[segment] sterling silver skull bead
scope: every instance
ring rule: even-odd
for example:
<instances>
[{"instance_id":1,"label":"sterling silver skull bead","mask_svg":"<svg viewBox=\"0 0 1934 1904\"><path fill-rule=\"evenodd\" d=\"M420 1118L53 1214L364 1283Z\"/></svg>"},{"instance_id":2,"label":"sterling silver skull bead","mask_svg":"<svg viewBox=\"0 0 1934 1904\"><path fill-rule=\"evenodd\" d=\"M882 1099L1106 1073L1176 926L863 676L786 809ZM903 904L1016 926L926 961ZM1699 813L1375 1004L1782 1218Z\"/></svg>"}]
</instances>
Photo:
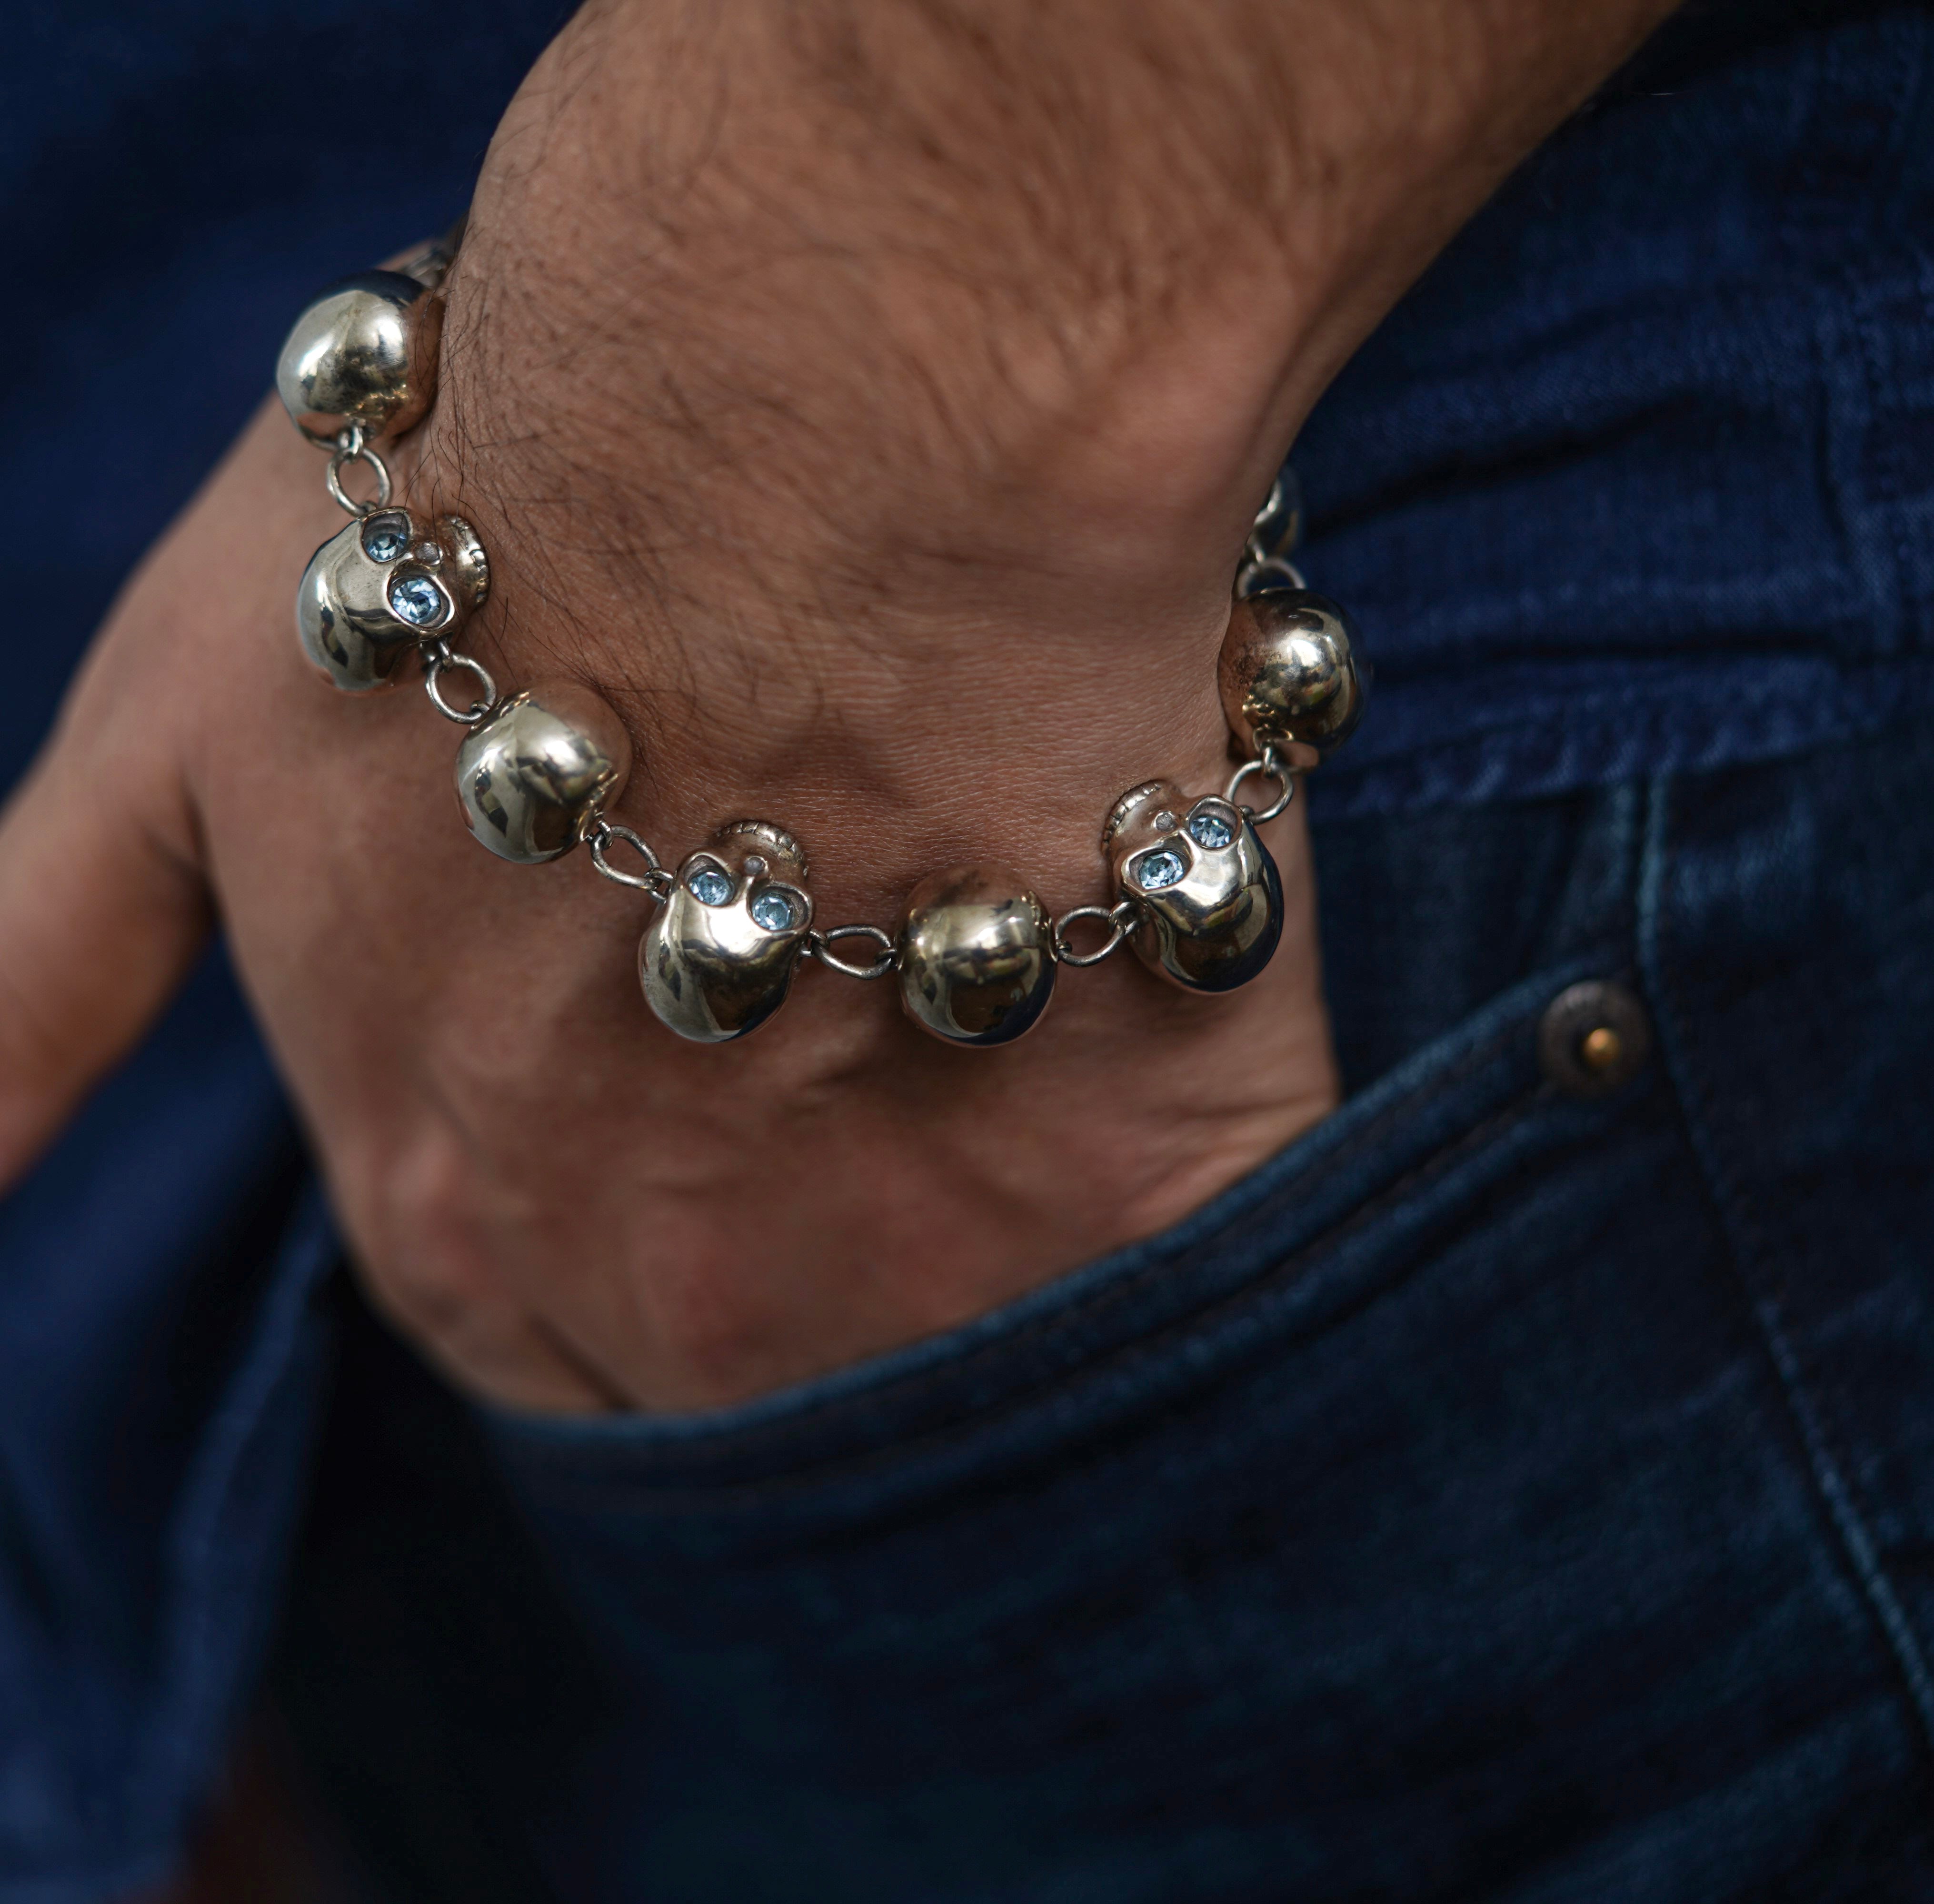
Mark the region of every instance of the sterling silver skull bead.
<instances>
[{"instance_id":1,"label":"sterling silver skull bead","mask_svg":"<svg viewBox=\"0 0 1934 1904\"><path fill-rule=\"evenodd\" d=\"M324 543L311 558L299 587L297 609L298 633L304 652L335 685L347 692L363 693L388 685L401 661L426 638L447 638L488 596L489 570L484 549L474 531L461 518L444 515L431 525L401 507L360 516Z\"/></svg>"},{"instance_id":2,"label":"sterling silver skull bead","mask_svg":"<svg viewBox=\"0 0 1934 1904\"><path fill-rule=\"evenodd\" d=\"M1219 662L1219 682L1225 716L1240 744L1252 753L1273 744L1292 769L1315 767L1349 738L1361 715L1366 694L1355 653L1355 630L1345 611L1327 599L1305 589L1265 591L1235 602Z\"/></svg>"},{"instance_id":3,"label":"sterling silver skull bead","mask_svg":"<svg viewBox=\"0 0 1934 1904\"><path fill-rule=\"evenodd\" d=\"M459 749L454 774L462 817L473 836L499 858L522 865L557 859L580 842L591 821L621 794L632 761L629 735L613 709L598 696L573 681L541 681L510 698L466 735Z\"/></svg>"},{"instance_id":4,"label":"sterling silver skull bead","mask_svg":"<svg viewBox=\"0 0 1934 1904\"><path fill-rule=\"evenodd\" d=\"M712 847L688 856L640 945L640 974L646 1000L657 1017L678 1035L700 1043L718 1043L741 1037L758 1029L785 1002L813 918L804 853L791 835L767 823L743 820L721 829Z\"/></svg>"},{"instance_id":5,"label":"sterling silver skull bead","mask_svg":"<svg viewBox=\"0 0 1934 1904\"><path fill-rule=\"evenodd\" d=\"M899 940L900 992L904 1010L923 1029L951 1043L993 1047L1013 1041L1032 1028L1051 1000L1056 977L1050 919L1041 901L1019 877L999 866L984 865L951 869L921 880L911 892Z\"/></svg>"},{"instance_id":6,"label":"sterling silver skull bead","mask_svg":"<svg viewBox=\"0 0 1934 1904\"><path fill-rule=\"evenodd\" d=\"M1132 789L1116 803L1103 836L1119 892L1135 910L1133 949L1146 967L1173 985L1195 993L1220 994L1236 989L1259 975L1273 957L1282 934L1283 905L1279 870L1243 810L1219 796L1189 801L1173 783L1158 781Z\"/></svg>"},{"instance_id":7,"label":"sterling silver skull bead","mask_svg":"<svg viewBox=\"0 0 1934 1904\"><path fill-rule=\"evenodd\" d=\"M277 391L293 420L313 435L330 437L346 424L359 425L370 438L402 434L422 418L434 395L444 306L442 296L414 277L399 272L378 270L360 274L327 287L304 308L282 347L276 371Z\"/></svg>"}]
</instances>

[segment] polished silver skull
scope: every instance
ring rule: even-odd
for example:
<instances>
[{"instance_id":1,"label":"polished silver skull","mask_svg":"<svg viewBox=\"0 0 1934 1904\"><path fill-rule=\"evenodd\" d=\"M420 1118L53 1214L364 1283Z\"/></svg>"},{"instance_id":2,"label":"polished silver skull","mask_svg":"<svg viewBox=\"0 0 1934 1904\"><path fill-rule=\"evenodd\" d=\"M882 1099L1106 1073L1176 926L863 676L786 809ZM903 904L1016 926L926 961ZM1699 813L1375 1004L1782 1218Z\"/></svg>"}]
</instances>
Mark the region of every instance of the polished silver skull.
<instances>
[{"instance_id":1,"label":"polished silver skull","mask_svg":"<svg viewBox=\"0 0 1934 1904\"><path fill-rule=\"evenodd\" d=\"M705 1044L726 1042L752 1033L778 1009L788 995L813 918L804 853L791 836L767 823L744 820L721 829L712 848L693 853L680 865L667 898L643 937L639 952L640 976L646 1002L659 1019L681 1036Z\"/></svg>"},{"instance_id":2,"label":"polished silver skull","mask_svg":"<svg viewBox=\"0 0 1934 1904\"><path fill-rule=\"evenodd\" d=\"M1303 589L1268 589L1234 603L1219 662L1219 685L1226 717L1239 744L1248 753L1273 747L1286 766L1299 772L1315 767L1348 741L1361 718L1367 688L1354 624L1345 610L1325 597Z\"/></svg>"},{"instance_id":3,"label":"polished silver skull","mask_svg":"<svg viewBox=\"0 0 1934 1904\"><path fill-rule=\"evenodd\" d=\"M425 640L446 639L488 596L489 570L483 547L472 528L460 518L447 514L431 524L402 508L387 508L360 516L323 544L310 560L298 589L297 630L305 654L338 687L353 693L389 685L400 663Z\"/></svg>"},{"instance_id":4,"label":"polished silver skull","mask_svg":"<svg viewBox=\"0 0 1934 1904\"><path fill-rule=\"evenodd\" d=\"M276 371L278 391L291 419L312 435L333 437L345 424L359 426L372 438L402 435L421 419L434 396L444 308L441 291L419 277L395 270L366 272L325 288L305 307L282 345Z\"/></svg>"},{"instance_id":5,"label":"polished silver skull","mask_svg":"<svg viewBox=\"0 0 1934 1904\"><path fill-rule=\"evenodd\" d=\"M1136 922L1131 943L1144 964L1169 982L1191 991L1214 994L1234 990L1257 976L1269 963L1281 937L1283 905L1279 870L1243 811L1220 796L1191 801L1170 781L1153 781L1131 790L1116 804L1103 838L1120 895L1134 909Z\"/></svg>"},{"instance_id":6,"label":"polished silver skull","mask_svg":"<svg viewBox=\"0 0 1934 1904\"><path fill-rule=\"evenodd\" d=\"M911 892L896 946L902 1009L922 1030L953 1044L988 1048L1011 1042L1033 1027L1052 1000L1057 973L1052 922L1042 902L1017 873L997 865L953 868L920 880Z\"/></svg>"},{"instance_id":7,"label":"polished silver skull","mask_svg":"<svg viewBox=\"0 0 1934 1904\"><path fill-rule=\"evenodd\" d=\"M601 697L572 681L547 679L508 699L468 734L459 748L454 778L461 811L471 835L496 856L517 864L541 863L558 857L577 844L593 820L621 794L631 765L629 735L614 711Z\"/></svg>"}]
</instances>

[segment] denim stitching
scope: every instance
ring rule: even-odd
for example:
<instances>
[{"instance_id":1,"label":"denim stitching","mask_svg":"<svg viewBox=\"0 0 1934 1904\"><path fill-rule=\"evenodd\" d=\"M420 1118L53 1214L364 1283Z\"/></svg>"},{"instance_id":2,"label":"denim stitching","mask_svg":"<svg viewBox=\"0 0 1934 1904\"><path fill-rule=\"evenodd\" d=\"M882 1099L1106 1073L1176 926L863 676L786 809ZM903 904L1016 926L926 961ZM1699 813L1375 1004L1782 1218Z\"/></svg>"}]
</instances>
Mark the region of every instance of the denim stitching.
<instances>
[{"instance_id":1,"label":"denim stitching","mask_svg":"<svg viewBox=\"0 0 1934 1904\"><path fill-rule=\"evenodd\" d=\"M1934 1675L1882 1563L1851 1486L1834 1453L1826 1425L1807 1391L1803 1364L1785 1329L1778 1295L1755 1292L1753 1270L1776 1277L1776 1262L1737 1180L1709 1135L1710 1105L1690 1060L1692 1044L1683 1018L1676 1008L1667 973L1664 870L1672 781L1661 775L1652 784L1646 851L1640 889L1640 954L1658 1025L1661 1057L1678 1093L1692 1148L1719 1220L1737 1280L1764 1344L1819 1497L1896 1662L1926 1745L1934 1749Z\"/></svg>"},{"instance_id":2,"label":"denim stitching","mask_svg":"<svg viewBox=\"0 0 1934 1904\"><path fill-rule=\"evenodd\" d=\"M1087 1325L1144 1290L1151 1281L1172 1272L1177 1257L1189 1251L1164 1251L1122 1277L1059 1308L1030 1319L1007 1333L968 1346L937 1367L918 1367L892 1376L861 1391L836 1394L811 1403L779 1421L764 1421L708 1435L688 1445L707 1457L769 1439L777 1429L788 1434L803 1427L836 1424L842 1416L864 1412L938 1376L953 1380L993 1357L1005 1357L1062 1330ZM1524 1036L1531 1017L1527 1013L1457 1060L1444 1072L1432 1074L1355 1132L1324 1164L1333 1170L1362 1151L1378 1146L1389 1128L1487 1064ZM573 1460L610 1451L632 1460L653 1452L615 1442L572 1441L567 1451ZM1255 1217L1280 1194L1282 1186L1273 1186L1253 1203L1232 1214L1219 1235ZM501 1424L523 1445L549 1453L552 1445L541 1439L525 1440L526 1424L512 1416ZM1312 1249L1337 1232L1331 1229L1303 1247ZM1412 1170L1426 1169L1438 1152Z\"/></svg>"},{"instance_id":3,"label":"denim stitching","mask_svg":"<svg viewBox=\"0 0 1934 1904\"><path fill-rule=\"evenodd\" d=\"M687 1508L708 1512L722 1504L740 1508L857 1478L906 1462L910 1454L1009 1419L1034 1406L1059 1382L1037 1380L987 1406L973 1408L882 1444L836 1454L776 1475L737 1481L681 1480L593 1472L560 1474L547 1463L547 1478L562 1490L604 1510L645 1507L657 1514ZM1426 1182L1496 1145L1534 1111L1553 1106L1559 1093L1541 1081L1441 1147L1332 1227L1236 1289L1085 1359L1069 1379L1083 1379L1172 1352L1174 1343L1249 1306L1311 1271L1319 1260ZM1271 1340L1270 1349L1295 1345L1350 1320L1405 1283L1419 1265L1413 1262L1369 1284L1319 1317L1314 1328L1297 1325ZM626 1498L614 1502L610 1497L614 1485ZM1629 1108L1629 1097L1614 1108Z\"/></svg>"}]
</instances>

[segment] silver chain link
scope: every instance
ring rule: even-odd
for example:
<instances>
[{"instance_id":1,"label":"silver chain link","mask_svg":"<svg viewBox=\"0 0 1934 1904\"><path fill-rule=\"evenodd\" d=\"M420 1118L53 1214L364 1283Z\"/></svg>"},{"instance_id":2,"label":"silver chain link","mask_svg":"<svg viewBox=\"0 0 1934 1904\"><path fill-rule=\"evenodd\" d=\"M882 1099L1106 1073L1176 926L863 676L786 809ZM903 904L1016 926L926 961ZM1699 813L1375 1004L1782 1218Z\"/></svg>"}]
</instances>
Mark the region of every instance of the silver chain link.
<instances>
[{"instance_id":1,"label":"silver chain link","mask_svg":"<svg viewBox=\"0 0 1934 1904\"><path fill-rule=\"evenodd\" d=\"M1259 594L1286 591L1306 591L1307 583L1300 570L1285 557L1278 556L1245 562L1238 572L1234 592L1238 600L1247 600Z\"/></svg>"},{"instance_id":2,"label":"silver chain link","mask_svg":"<svg viewBox=\"0 0 1934 1904\"><path fill-rule=\"evenodd\" d=\"M1264 504L1256 512L1255 523L1245 542L1244 559L1247 564L1258 564L1269 560L1276 550L1271 542L1265 539L1264 527L1282 510L1285 502L1284 477L1279 471Z\"/></svg>"},{"instance_id":3,"label":"silver chain link","mask_svg":"<svg viewBox=\"0 0 1934 1904\"><path fill-rule=\"evenodd\" d=\"M488 718L499 699L494 680L487 669L476 659L454 651L441 638L430 638L418 644L425 667L424 684L427 696L440 714L456 724L473 727ZM444 699L441 689L441 676L448 671L471 675L481 687L483 698L459 710Z\"/></svg>"},{"instance_id":4,"label":"silver chain link","mask_svg":"<svg viewBox=\"0 0 1934 1904\"><path fill-rule=\"evenodd\" d=\"M389 506L393 493L392 478L386 462L367 443L361 425L348 425L333 439L325 439L305 429L310 440L333 450L325 480L330 496L351 516L360 519ZM348 495L342 483L342 474L347 466L360 461L373 470L378 484L378 494L372 501L359 502Z\"/></svg>"},{"instance_id":5,"label":"silver chain link","mask_svg":"<svg viewBox=\"0 0 1934 1904\"><path fill-rule=\"evenodd\" d=\"M1286 811L1294 799L1297 781L1296 772L1285 762L1274 743L1266 743L1258 757L1243 763L1231 778L1224 796L1231 805L1237 805L1252 825L1266 824ZM1258 811L1240 803L1237 796L1247 779L1257 775L1273 780L1282 788L1281 797L1266 809Z\"/></svg>"},{"instance_id":6,"label":"silver chain link","mask_svg":"<svg viewBox=\"0 0 1934 1904\"><path fill-rule=\"evenodd\" d=\"M661 903L668 897L673 884L673 875L663 866L652 847L633 829L612 823L601 814L595 816L585 829L584 837L595 870L604 878L622 886L644 892ZM607 854L613 841L622 841L632 848L645 859L649 871L642 877L623 871L610 864Z\"/></svg>"},{"instance_id":7,"label":"silver chain link","mask_svg":"<svg viewBox=\"0 0 1934 1904\"><path fill-rule=\"evenodd\" d=\"M1301 535L1302 502L1293 474L1286 469L1279 474L1246 541L1234 585L1235 598L1241 600L1260 593L1284 589L1303 591L1308 587L1303 574L1290 558Z\"/></svg>"},{"instance_id":8,"label":"silver chain link","mask_svg":"<svg viewBox=\"0 0 1934 1904\"><path fill-rule=\"evenodd\" d=\"M831 970L859 980L870 981L884 977L898 968L899 960L899 949L893 937L881 928L869 925L849 925L822 932L815 929L806 934L806 952ZM836 943L860 937L867 938L881 948L879 956L867 966L860 966L838 957L828 949Z\"/></svg>"},{"instance_id":9,"label":"silver chain link","mask_svg":"<svg viewBox=\"0 0 1934 1904\"><path fill-rule=\"evenodd\" d=\"M1077 907L1063 914L1052 928L1052 948L1056 962L1078 969L1098 964L1118 949L1135 926L1138 914L1133 902L1125 898L1112 907L1090 905ZM1077 922L1088 919L1104 921L1109 927L1108 937L1099 949L1086 955L1073 951L1067 937L1068 929Z\"/></svg>"}]
</instances>

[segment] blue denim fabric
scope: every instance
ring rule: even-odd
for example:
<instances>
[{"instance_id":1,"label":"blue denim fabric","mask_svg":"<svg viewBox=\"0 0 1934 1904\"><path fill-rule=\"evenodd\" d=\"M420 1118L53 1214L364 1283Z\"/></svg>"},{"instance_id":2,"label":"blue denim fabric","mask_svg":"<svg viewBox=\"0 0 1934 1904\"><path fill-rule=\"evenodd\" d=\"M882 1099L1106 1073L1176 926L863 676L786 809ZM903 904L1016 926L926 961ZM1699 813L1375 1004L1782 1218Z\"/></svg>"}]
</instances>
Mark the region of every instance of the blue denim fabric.
<instances>
[{"instance_id":1,"label":"blue denim fabric","mask_svg":"<svg viewBox=\"0 0 1934 1904\"><path fill-rule=\"evenodd\" d=\"M1313 512L1309 569L1360 615L1378 671L1377 717L1336 765L1335 791L1359 811L1535 794L1657 771L1776 756L1927 705L1934 669L1934 21L1925 8L1839 4L1695 8L1509 185L1342 374L1296 450Z\"/></svg>"},{"instance_id":2,"label":"blue denim fabric","mask_svg":"<svg viewBox=\"0 0 1934 1904\"><path fill-rule=\"evenodd\" d=\"M336 1253L277 1082L220 958L212 959L159 1033L0 1211L0 1895L11 1904L54 1904L119 1896L166 1874L220 1764L270 1629L327 1361L327 1334L307 1301ZM318 284L443 227L462 205L502 105L566 11L560 0L393 0L379 11L336 0L296 7L252 0L157 0L152 4L14 9L0 79L0 597L8 606L0 760L24 762L112 594L265 393L275 350L293 311ZM369 95L367 35L435 53L413 71L414 108Z\"/></svg>"},{"instance_id":3,"label":"blue denim fabric","mask_svg":"<svg viewBox=\"0 0 1934 1904\"><path fill-rule=\"evenodd\" d=\"M319 1202L296 1203L306 1171L276 1083L217 971L210 969L154 1042L76 1124L59 1156L0 1208L0 1896L28 1901L120 1894L161 1878L227 1745L243 1677L260 1659L294 1520L325 1346L308 1298L336 1261L336 1246Z\"/></svg>"},{"instance_id":4,"label":"blue denim fabric","mask_svg":"<svg viewBox=\"0 0 1934 1904\"><path fill-rule=\"evenodd\" d=\"M472 1420L364 1331L297 1576L279 1684L284 1712L395 1899L1921 1899L1934 1893L1934 1217L1926 1078L1934 1072L1934 722L1788 763L1648 782L1502 811L1319 820L1317 836L1339 1039L1360 1089L1329 1122L1188 1223L943 1338L727 1414L658 1421ZM1646 1000L1658 1043L1647 1069L1609 1102L1580 1102L1544 1079L1535 1028L1554 994L1584 976L1619 976Z\"/></svg>"},{"instance_id":5,"label":"blue denim fabric","mask_svg":"<svg viewBox=\"0 0 1934 1904\"><path fill-rule=\"evenodd\" d=\"M1698 6L1478 219L1338 382L1297 451L1314 511L1312 578L1358 610L1378 681L1371 720L1314 792L1331 993L1352 1102L1325 1128L1182 1229L952 1337L724 1421L591 1432L471 1420L353 1316L294 1587L279 1589L328 1362L328 1235L261 1049L218 964L0 1215L0 1898L105 1897L164 1869L252 1686L279 1591L288 1602L278 1680L293 1726L397 1896L883 1896L1908 1897L1928 1895L1929 1583L1929 829L1925 705L1930 595L1929 17L1920 7L1764 2ZM313 284L437 230L460 205L493 120L560 7L172 3L23 17L0 79L0 228L15 266L0 308L0 575L14 618L0 758L21 759L113 590L256 399L288 315ZM1625 973L1652 1009L1661 1057L1616 1103L1577 1105L1539 1081L1529 1030L1555 987L1577 973ZM430 48L408 99L357 123L369 33Z\"/></svg>"}]
</instances>

